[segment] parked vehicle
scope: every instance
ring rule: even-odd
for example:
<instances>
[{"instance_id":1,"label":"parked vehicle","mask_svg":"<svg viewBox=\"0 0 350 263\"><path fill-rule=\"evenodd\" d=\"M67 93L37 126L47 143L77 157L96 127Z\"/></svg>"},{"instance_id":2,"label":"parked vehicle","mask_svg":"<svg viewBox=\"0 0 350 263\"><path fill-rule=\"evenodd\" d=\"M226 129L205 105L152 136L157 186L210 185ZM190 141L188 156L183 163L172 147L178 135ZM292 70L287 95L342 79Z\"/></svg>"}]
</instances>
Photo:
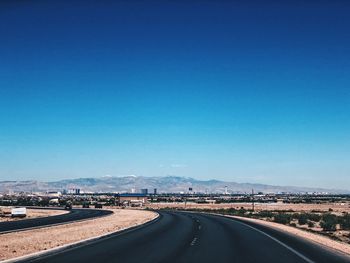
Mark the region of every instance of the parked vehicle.
<instances>
[{"instance_id":1,"label":"parked vehicle","mask_svg":"<svg viewBox=\"0 0 350 263\"><path fill-rule=\"evenodd\" d=\"M17 208L12 208L11 211L11 216L14 217L26 217L27 213L27 211L25 207L15 207Z\"/></svg>"},{"instance_id":2,"label":"parked vehicle","mask_svg":"<svg viewBox=\"0 0 350 263\"><path fill-rule=\"evenodd\" d=\"M69 201L68 201L65 206L66 211L67 210L71 210L72 208L72 203Z\"/></svg>"}]
</instances>

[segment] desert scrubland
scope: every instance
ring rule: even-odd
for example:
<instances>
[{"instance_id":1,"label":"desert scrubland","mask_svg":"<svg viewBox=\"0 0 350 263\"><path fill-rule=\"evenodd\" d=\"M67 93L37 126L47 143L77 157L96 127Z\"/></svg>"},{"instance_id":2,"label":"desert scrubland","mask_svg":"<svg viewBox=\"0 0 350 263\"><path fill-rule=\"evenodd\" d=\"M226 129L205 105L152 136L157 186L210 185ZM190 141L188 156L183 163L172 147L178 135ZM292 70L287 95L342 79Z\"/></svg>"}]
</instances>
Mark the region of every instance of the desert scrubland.
<instances>
[{"instance_id":1,"label":"desert scrubland","mask_svg":"<svg viewBox=\"0 0 350 263\"><path fill-rule=\"evenodd\" d=\"M325 212L331 210L341 213L346 212L350 213L350 202L338 203L333 203L311 204L294 204L278 202L276 203L255 203L254 206L256 211L260 211L267 210L271 211L280 210L278 211L292 210L298 212L324 211ZM187 202L186 204L182 202L177 203L153 203L148 205L148 207L155 209L173 208L190 209L227 209L232 208L239 209L242 207L245 209L252 209L252 203L233 203L211 204L202 204Z\"/></svg>"}]
</instances>

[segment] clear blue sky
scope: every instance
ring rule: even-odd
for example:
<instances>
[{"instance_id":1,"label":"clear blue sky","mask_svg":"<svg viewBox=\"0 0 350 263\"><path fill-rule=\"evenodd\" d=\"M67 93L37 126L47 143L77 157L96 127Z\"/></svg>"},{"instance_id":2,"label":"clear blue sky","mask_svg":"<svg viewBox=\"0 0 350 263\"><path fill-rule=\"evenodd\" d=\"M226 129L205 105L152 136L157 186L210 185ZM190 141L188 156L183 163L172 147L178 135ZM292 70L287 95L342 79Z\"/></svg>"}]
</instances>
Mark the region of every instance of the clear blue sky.
<instances>
[{"instance_id":1,"label":"clear blue sky","mask_svg":"<svg viewBox=\"0 0 350 263\"><path fill-rule=\"evenodd\" d=\"M159 176L174 175L198 178L284 185L300 185L350 189L350 1L173 1L0 1L0 180L52 179L128 175Z\"/></svg>"}]
</instances>

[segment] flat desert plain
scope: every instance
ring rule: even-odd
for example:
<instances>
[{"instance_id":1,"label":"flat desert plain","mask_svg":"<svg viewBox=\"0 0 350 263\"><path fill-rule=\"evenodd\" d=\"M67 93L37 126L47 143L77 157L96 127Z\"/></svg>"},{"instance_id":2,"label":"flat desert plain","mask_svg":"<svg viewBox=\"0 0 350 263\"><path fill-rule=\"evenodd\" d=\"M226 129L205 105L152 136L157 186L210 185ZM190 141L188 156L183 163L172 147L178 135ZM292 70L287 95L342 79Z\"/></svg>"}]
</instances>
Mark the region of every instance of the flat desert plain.
<instances>
[{"instance_id":1,"label":"flat desert plain","mask_svg":"<svg viewBox=\"0 0 350 263\"><path fill-rule=\"evenodd\" d=\"M346 202L342 203L332 203L310 204L291 204L279 202L275 203L255 203L254 206L256 211L261 211L265 210L274 211L281 211L292 210L296 212L306 212L319 211L326 212L330 209L334 211L339 213L346 212L350 213L350 203ZM233 203L211 204L200 204L188 202L186 203L153 203L148 205L148 207L156 209L172 208L187 209L227 209L232 208L239 209L242 207L247 210L252 209L252 203Z\"/></svg>"}]
</instances>

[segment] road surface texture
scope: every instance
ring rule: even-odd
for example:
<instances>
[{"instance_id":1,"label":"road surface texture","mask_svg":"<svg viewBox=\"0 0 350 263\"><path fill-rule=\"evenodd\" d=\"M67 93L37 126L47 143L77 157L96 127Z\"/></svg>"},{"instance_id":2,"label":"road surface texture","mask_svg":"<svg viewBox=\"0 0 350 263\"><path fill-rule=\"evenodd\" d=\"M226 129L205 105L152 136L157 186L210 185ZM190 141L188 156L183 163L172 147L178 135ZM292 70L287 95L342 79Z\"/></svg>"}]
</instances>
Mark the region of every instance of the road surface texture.
<instances>
[{"instance_id":1,"label":"road surface texture","mask_svg":"<svg viewBox=\"0 0 350 263\"><path fill-rule=\"evenodd\" d=\"M159 262L212 262L216 263L231 262L257 263L261 262L276 263L307 263L315 262L319 263L350 262L350 258L333 250L329 250L303 239L267 227L230 218L206 214L183 212L161 211L159 219L155 222L139 228L110 236L89 244L72 248L53 254L31 260L21 262L69 263L74 262L91 262L116 263L121 262L125 263L134 262L152 263Z\"/></svg>"},{"instance_id":2,"label":"road surface texture","mask_svg":"<svg viewBox=\"0 0 350 263\"><path fill-rule=\"evenodd\" d=\"M73 209L68 213L60 215L45 217L36 218L30 219L25 219L16 221L0 222L0 234L15 231L23 230L36 227L40 227L71 222L79 220L94 218L110 214L113 212L107 210L89 209Z\"/></svg>"}]
</instances>

